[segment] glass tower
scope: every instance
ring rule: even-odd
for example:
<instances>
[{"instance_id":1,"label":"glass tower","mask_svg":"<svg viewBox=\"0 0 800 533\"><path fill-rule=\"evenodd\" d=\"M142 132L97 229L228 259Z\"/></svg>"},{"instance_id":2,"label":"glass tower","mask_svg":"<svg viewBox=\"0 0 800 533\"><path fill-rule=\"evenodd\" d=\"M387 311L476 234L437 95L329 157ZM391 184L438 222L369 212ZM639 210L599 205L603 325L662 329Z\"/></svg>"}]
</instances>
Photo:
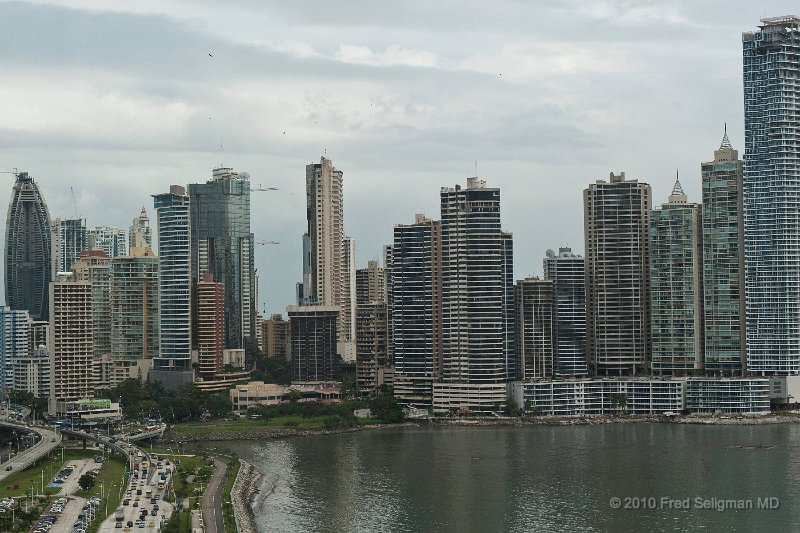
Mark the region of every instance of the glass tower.
<instances>
[{"instance_id":1,"label":"glass tower","mask_svg":"<svg viewBox=\"0 0 800 533\"><path fill-rule=\"evenodd\" d=\"M703 368L703 315L701 217L701 205L689 202L677 179L668 202L652 212L650 225L651 251L650 271L652 366L653 373L682 374Z\"/></svg>"},{"instance_id":2,"label":"glass tower","mask_svg":"<svg viewBox=\"0 0 800 533\"><path fill-rule=\"evenodd\" d=\"M193 380L193 372L191 368L191 335L192 329L191 302L192 298L191 253L189 199L183 187L172 185L169 193L154 195L154 206L157 212L158 255L159 277L159 320L160 334L158 355L154 358L151 379L162 381L168 388L175 388Z\"/></svg>"},{"instance_id":3,"label":"glass tower","mask_svg":"<svg viewBox=\"0 0 800 533\"><path fill-rule=\"evenodd\" d=\"M714 151L714 160L701 165L702 181L703 259L705 366L707 372L727 371L740 373L744 370L746 353L745 346L744 238L743 227L742 194L743 165L725 133L719 149Z\"/></svg>"},{"instance_id":4,"label":"glass tower","mask_svg":"<svg viewBox=\"0 0 800 533\"><path fill-rule=\"evenodd\" d=\"M800 17L762 18L758 31L742 34L745 128L745 151L743 187L744 213L747 366L748 372L762 374L797 374L800 370L800 81Z\"/></svg>"},{"instance_id":5,"label":"glass tower","mask_svg":"<svg viewBox=\"0 0 800 533\"><path fill-rule=\"evenodd\" d=\"M246 173L239 174L228 168L218 168L213 171L213 178L204 184L190 184L188 188L191 210L192 260L192 278L196 284L206 272L213 274L214 280L223 283L225 287L225 348L243 348L244 337L252 337L255 342L256 299L255 295L254 238L250 228L250 183Z\"/></svg>"},{"instance_id":6,"label":"glass tower","mask_svg":"<svg viewBox=\"0 0 800 533\"><path fill-rule=\"evenodd\" d=\"M554 371L556 375L585 377L587 373L586 348L585 259L573 253L569 247L560 247L558 253L548 249L544 261L544 279L554 280L554 323L553 328L554 360Z\"/></svg>"},{"instance_id":7,"label":"glass tower","mask_svg":"<svg viewBox=\"0 0 800 533\"><path fill-rule=\"evenodd\" d=\"M6 303L12 310L28 310L33 320L47 320L49 316L48 291L52 270L50 219L46 204L37 185L27 172L16 173L16 181L13 187L7 217L5 248L5 263Z\"/></svg>"}]
</instances>

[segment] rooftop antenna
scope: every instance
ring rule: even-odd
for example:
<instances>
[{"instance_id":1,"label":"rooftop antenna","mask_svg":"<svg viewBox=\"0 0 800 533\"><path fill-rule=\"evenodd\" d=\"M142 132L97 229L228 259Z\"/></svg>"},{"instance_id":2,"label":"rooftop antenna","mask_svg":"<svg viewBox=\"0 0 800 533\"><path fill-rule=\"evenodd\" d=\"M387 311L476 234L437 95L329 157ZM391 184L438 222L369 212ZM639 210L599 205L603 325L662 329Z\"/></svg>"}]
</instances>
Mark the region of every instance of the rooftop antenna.
<instances>
[{"instance_id":1,"label":"rooftop antenna","mask_svg":"<svg viewBox=\"0 0 800 533\"><path fill-rule=\"evenodd\" d=\"M70 187L71 191L72 201L75 214L75 218L79 218L77 208L76 198L75 197L74 189L72 186Z\"/></svg>"},{"instance_id":2,"label":"rooftop antenna","mask_svg":"<svg viewBox=\"0 0 800 533\"><path fill-rule=\"evenodd\" d=\"M224 155L223 138L221 135L220 140L220 156ZM224 167L222 160L222 157L221 157L220 168Z\"/></svg>"},{"instance_id":3,"label":"rooftop antenna","mask_svg":"<svg viewBox=\"0 0 800 533\"><path fill-rule=\"evenodd\" d=\"M476 159L474 163L475 169L475 173L474 175L477 179L478 175L478 163Z\"/></svg>"}]
</instances>

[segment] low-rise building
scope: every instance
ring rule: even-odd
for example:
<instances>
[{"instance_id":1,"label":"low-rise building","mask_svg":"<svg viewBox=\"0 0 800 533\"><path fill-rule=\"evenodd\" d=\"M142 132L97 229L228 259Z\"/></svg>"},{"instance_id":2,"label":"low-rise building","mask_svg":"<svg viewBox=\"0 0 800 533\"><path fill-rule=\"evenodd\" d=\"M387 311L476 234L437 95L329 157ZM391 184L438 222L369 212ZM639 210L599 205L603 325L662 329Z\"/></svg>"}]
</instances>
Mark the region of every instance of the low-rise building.
<instances>
[{"instance_id":1,"label":"low-rise building","mask_svg":"<svg viewBox=\"0 0 800 533\"><path fill-rule=\"evenodd\" d=\"M261 405L276 405L291 401L292 397L291 389L300 392L303 397L297 401L314 401L337 402L341 400L341 383L333 382L309 383L294 383L290 385L283 385L254 381L244 384L240 384L229 391L234 413L245 414L249 408Z\"/></svg>"},{"instance_id":2,"label":"low-rise building","mask_svg":"<svg viewBox=\"0 0 800 533\"><path fill-rule=\"evenodd\" d=\"M678 378L668 379L646 378L545 380L526 382L513 382L509 384L509 395L516 403L527 411L553 416L589 416L621 414L666 414L687 412L692 414L741 413L765 413L769 411L769 381L764 378L737 378L733 379L703 378Z\"/></svg>"}]
</instances>

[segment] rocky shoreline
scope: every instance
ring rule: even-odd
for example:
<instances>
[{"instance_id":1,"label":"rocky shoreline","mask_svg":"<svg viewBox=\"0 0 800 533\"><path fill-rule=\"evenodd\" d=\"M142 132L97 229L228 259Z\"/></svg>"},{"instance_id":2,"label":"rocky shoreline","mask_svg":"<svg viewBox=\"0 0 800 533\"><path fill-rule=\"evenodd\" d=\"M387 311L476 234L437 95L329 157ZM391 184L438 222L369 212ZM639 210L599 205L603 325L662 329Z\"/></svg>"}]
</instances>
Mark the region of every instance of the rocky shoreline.
<instances>
[{"instance_id":1,"label":"rocky shoreline","mask_svg":"<svg viewBox=\"0 0 800 533\"><path fill-rule=\"evenodd\" d=\"M231 490L231 503L233 508L236 525L236 531L239 533L257 533L257 529L252 504L254 497L258 492L263 474L256 469L252 464L239 458L240 464L240 468L233 486Z\"/></svg>"},{"instance_id":2,"label":"rocky shoreline","mask_svg":"<svg viewBox=\"0 0 800 533\"><path fill-rule=\"evenodd\" d=\"M258 430L209 432L201 435L183 434L168 430L160 440L165 443L178 444L197 442L244 440L256 440L293 437L303 437L338 434L390 428L429 426L492 427L558 426L641 423L697 424L708 425L755 425L800 423L800 416L782 415L717 415L713 416L685 415L676 416L654 415L620 415L618 416L600 416L566 417L544 416L513 418L508 417L489 419L467 418L435 418L410 421L400 424L377 424L351 427L310 429L266 427Z\"/></svg>"}]
</instances>

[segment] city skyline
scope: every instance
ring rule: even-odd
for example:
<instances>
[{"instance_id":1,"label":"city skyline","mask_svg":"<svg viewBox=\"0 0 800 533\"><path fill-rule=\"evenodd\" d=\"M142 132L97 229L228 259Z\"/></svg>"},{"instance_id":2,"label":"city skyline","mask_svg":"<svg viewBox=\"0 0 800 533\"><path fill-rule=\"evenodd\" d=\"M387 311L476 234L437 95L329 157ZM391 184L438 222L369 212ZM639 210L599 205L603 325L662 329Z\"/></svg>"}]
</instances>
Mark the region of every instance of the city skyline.
<instances>
[{"instance_id":1,"label":"city skyline","mask_svg":"<svg viewBox=\"0 0 800 533\"><path fill-rule=\"evenodd\" d=\"M295 35L274 22L269 41L247 24L237 36L231 30L239 4L230 5L231 15L219 17L211 8L139 5L136 12L98 12L100 4L87 2L80 9L26 4L0 4L5 24L30 27L29 49L11 41L4 61L10 66L25 61L28 79L40 81L22 97L11 82L4 96L15 111L2 126L12 140L0 152L5 169L26 169L41 185L53 218L75 215L68 188L75 188L77 209L90 228L101 225L126 228L153 192L203 179L221 163L252 174L252 182L281 189L253 198L253 229L256 239L280 241L281 245L256 248L256 266L262 274L260 301L267 303L267 316L293 301L304 225L302 165L326 153L346 175L345 222L357 244L358 268L380 255L381 245L390 242L392 225L418 212L434 213L436 189L475 173L505 191L504 226L529 246L517 248L515 279L540 273L540 258L546 249L564 245L583 255L580 188L613 170L652 184L654 198L666 198L678 167L690 202L700 201L699 163L717 145L725 121L734 146L744 147L740 34L762 16L775 16L793 11L787 1L719 10L681 3L623 8L604 3L589 9L567 2L548 7L499 9L478 28L485 36L481 47L458 38L467 27L462 16L453 17L451 30L436 33L402 13L330 14L331 23L344 24L347 40L326 42L301 30L309 14L302 7L266 6L253 14L253 21L269 17L294 23ZM81 82L65 85L59 106L45 123L26 102L49 103L53 55L69 54L64 63L87 70ZM148 72L164 83L127 88L123 80L142 73L141 53L159 54L175 71ZM59 33L58 47L42 28L54 17L74 22L74 27L107 29L93 37L71 32ZM69 114L83 99L91 97L118 122L131 124L130 136L107 118ZM140 136L139 113L164 112L164 123L148 122L149 141ZM154 37L144 51L131 52L131 28ZM302 34L310 40L307 57L288 46ZM171 33L186 42L177 47L152 34ZM578 29L566 40L558 31L568 22ZM515 58L524 59L516 70L499 68ZM219 85L220 75L248 83ZM680 56L689 46L694 53L690 66ZM472 21L481 8L468 5ZM530 23L523 33L515 17ZM298 86L286 86L299 73ZM120 200L104 203L106 193ZM355 81L342 85L341 76Z\"/></svg>"}]
</instances>

